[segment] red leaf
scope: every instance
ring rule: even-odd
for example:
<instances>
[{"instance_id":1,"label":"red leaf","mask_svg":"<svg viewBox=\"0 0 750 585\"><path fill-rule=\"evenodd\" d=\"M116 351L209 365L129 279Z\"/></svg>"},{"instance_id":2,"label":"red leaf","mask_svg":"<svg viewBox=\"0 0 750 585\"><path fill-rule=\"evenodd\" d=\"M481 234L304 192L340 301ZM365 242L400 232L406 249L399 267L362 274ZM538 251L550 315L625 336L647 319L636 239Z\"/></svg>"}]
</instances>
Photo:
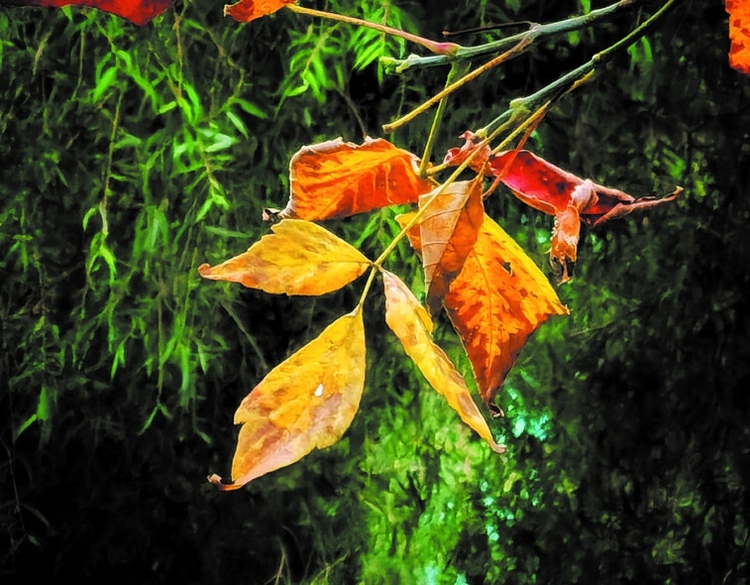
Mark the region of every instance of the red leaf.
<instances>
[{"instance_id":1,"label":"red leaf","mask_svg":"<svg viewBox=\"0 0 750 585\"><path fill-rule=\"evenodd\" d=\"M527 204L545 213L552 215L563 212L569 203L572 191L584 181L574 175L547 162L528 151L509 151L494 157L490 164L490 171L493 176L501 176L501 181L513 191L514 195Z\"/></svg>"},{"instance_id":2,"label":"red leaf","mask_svg":"<svg viewBox=\"0 0 750 585\"><path fill-rule=\"evenodd\" d=\"M311 221L341 218L395 204L416 203L419 196L432 190L435 184L419 177L417 159L412 153L399 149L384 139L368 139L361 145L344 142L339 139L301 148L292 158L290 164L290 199L285 209L278 214L281 218L297 218Z\"/></svg>"},{"instance_id":3,"label":"red leaf","mask_svg":"<svg viewBox=\"0 0 750 585\"><path fill-rule=\"evenodd\" d=\"M444 158L443 163L452 166L457 166L463 163L468 157L473 152L478 148L478 144L480 140L472 131L467 131L459 137L465 139L465 144L460 148L455 148L449 149ZM486 144L481 147L482 152L474 157L469 165L474 171L481 172L485 164L489 159L491 155L491 148Z\"/></svg>"},{"instance_id":4,"label":"red leaf","mask_svg":"<svg viewBox=\"0 0 750 585\"><path fill-rule=\"evenodd\" d=\"M726 10L729 14L729 33L731 44L729 55L729 63L735 69L747 75L750 75L750 3L746 0L725 0L725 6Z\"/></svg>"},{"instance_id":5,"label":"red leaf","mask_svg":"<svg viewBox=\"0 0 750 585\"><path fill-rule=\"evenodd\" d=\"M563 213L570 204L574 204L580 211L581 220L589 226L595 226L616 217L628 214L634 210L657 206L675 199L682 189L680 188L668 196L658 199L647 197L637 199L619 190L599 185L587 179L582 179L554 165L527 151L505 151L490 161L490 173L494 176L499 176L501 181L520 199L529 205L551 215Z\"/></svg>"},{"instance_id":6,"label":"red leaf","mask_svg":"<svg viewBox=\"0 0 750 585\"><path fill-rule=\"evenodd\" d=\"M658 199L647 197L638 200L619 190L599 185L587 179L582 179L525 150L503 152L489 159L489 164L484 167L485 173L504 183L521 201L545 213L556 216L549 261L562 283L570 279L576 259L576 248L581 227L575 223L579 220L592 227L637 210L657 206L675 199L683 189L677 188L671 195ZM460 149L452 149L446 156L446 163L456 164L465 158L472 149L474 135L468 131L464 136L468 142Z\"/></svg>"},{"instance_id":7,"label":"red leaf","mask_svg":"<svg viewBox=\"0 0 750 585\"><path fill-rule=\"evenodd\" d=\"M4 0L0 3L21 6L59 7L70 6L85 6L111 13L126 19L139 26L145 25L171 5L174 0L12 0L8 1Z\"/></svg>"},{"instance_id":8,"label":"red leaf","mask_svg":"<svg viewBox=\"0 0 750 585\"><path fill-rule=\"evenodd\" d=\"M234 4L224 6L224 16L231 15L237 22L248 22L275 12L287 5L295 2L295 0L242 0Z\"/></svg>"}]
</instances>

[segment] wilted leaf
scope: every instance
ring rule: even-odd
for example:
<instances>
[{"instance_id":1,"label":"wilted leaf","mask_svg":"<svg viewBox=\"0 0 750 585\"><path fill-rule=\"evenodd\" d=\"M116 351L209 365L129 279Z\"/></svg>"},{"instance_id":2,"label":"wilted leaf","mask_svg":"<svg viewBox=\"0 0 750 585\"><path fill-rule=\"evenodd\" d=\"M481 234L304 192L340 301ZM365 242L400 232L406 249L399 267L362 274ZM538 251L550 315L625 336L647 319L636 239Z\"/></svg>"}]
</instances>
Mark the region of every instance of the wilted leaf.
<instances>
[{"instance_id":1,"label":"wilted leaf","mask_svg":"<svg viewBox=\"0 0 750 585\"><path fill-rule=\"evenodd\" d=\"M480 173L489 159L491 154L491 150L488 144L485 144L480 147L478 146L481 141L472 131L467 131L458 138L464 138L465 142L462 147L449 149L444 158L443 163L452 166L458 166L464 162L477 148L481 148L481 152L473 157L469 164L470 168Z\"/></svg>"},{"instance_id":2,"label":"wilted leaf","mask_svg":"<svg viewBox=\"0 0 750 585\"><path fill-rule=\"evenodd\" d=\"M474 248L467 258L461 272L452 283L444 301L447 312L467 351L482 399L492 408L495 396L517 356L531 334L551 315L569 314L567 308L563 306L546 278L520 247L486 214ZM414 229L408 234L413 247L419 251L421 243ZM402 225L408 223L411 213L397 218Z\"/></svg>"},{"instance_id":3,"label":"wilted leaf","mask_svg":"<svg viewBox=\"0 0 750 585\"><path fill-rule=\"evenodd\" d=\"M287 5L294 3L297 0L242 0L234 4L224 6L224 16L230 16L239 22L248 22L275 12Z\"/></svg>"},{"instance_id":4,"label":"wilted leaf","mask_svg":"<svg viewBox=\"0 0 750 585\"><path fill-rule=\"evenodd\" d=\"M386 301L386 322L400 340L406 352L412 359L433 388L445 397L452 408L458 412L462 420L486 440L492 449L501 453L505 451L505 447L496 443L484 417L473 400L470 392L463 379L443 350L434 343L431 336L434 325L428 313L404 283L395 274L382 270Z\"/></svg>"},{"instance_id":5,"label":"wilted leaf","mask_svg":"<svg viewBox=\"0 0 750 585\"><path fill-rule=\"evenodd\" d=\"M571 192L582 181L575 176L549 163L527 151L509 151L496 156L490 163L489 172L494 176L504 173L501 180L520 199L527 204L541 211L553 215L564 211L568 204Z\"/></svg>"},{"instance_id":6,"label":"wilted leaf","mask_svg":"<svg viewBox=\"0 0 750 585\"><path fill-rule=\"evenodd\" d=\"M675 199L681 190L677 190L668 196L660 199L648 197L637 199L619 190L599 185L587 179L582 179L544 160L530 152L522 150L502 153L492 159L489 166L490 172L494 176L503 173L500 179L520 199L529 205L551 215L562 213L572 201L574 193L580 193L584 188L588 195L584 203L577 203L582 221L590 226L596 226L615 217L627 214L637 209L656 206Z\"/></svg>"},{"instance_id":7,"label":"wilted leaf","mask_svg":"<svg viewBox=\"0 0 750 585\"><path fill-rule=\"evenodd\" d=\"M580 229L572 219L577 216L584 224L594 227L614 218L626 215L634 211L656 206L674 200L683 189L677 188L671 195L658 199L647 197L638 200L621 191L599 185L587 179L582 179L524 150L505 152L491 158L484 168L486 173L508 186L515 196L532 207L555 217L555 225L550 253L550 264L563 283L571 277L576 258L576 250ZM467 143L461 150L473 148L472 133L466 133ZM461 159L456 156L447 156L446 161Z\"/></svg>"},{"instance_id":8,"label":"wilted leaf","mask_svg":"<svg viewBox=\"0 0 750 585\"><path fill-rule=\"evenodd\" d=\"M433 190L433 183L419 177L417 159L413 154L397 148L384 139L368 139L361 146L344 142L340 139L304 147L293 156L290 163L290 199L285 209L280 212L280 217L306 219L311 221L340 218L395 204L415 203L420 195Z\"/></svg>"},{"instance_id":9,"label":"wilted leaf","mask_svg":"<svg viewBox=\"0 0 750 585\"><path fill-rule=\"evenodd\" d=\"M264 236L244 253L214 267L204 264L198 269L201 276L208 279L238 282L247 287L259 289L272 294L305 295L320 295L337 290L360 276L370 266L370 261L351 245L320 226L307 221L286 219L271 227L274 233Z\"/></svg>"},{"instance_id":10,"label":"wilted leaf","mask_svg":"<svg viewBox=\"0 0 750 585\"><path fill-rule=\"evenodd\" d=\"M566 210L556 215L551 241L550 256L550 261L554 273L561 283L567 282L572 277L577 257L577 247L579 239L581 222L579 212L575 206L569 205Z\"/></svg>"},{"instance_id":11,"label":"wilted leaf","mask_svg":"<svg viewBox=\"0 0 750 585\"><path fill-rule=\"evenodd\" d=\"M145 25L171 5L174 0L0 0L0 4L5 4L15 6L33 6L46 7L83 6L92 7L124 18L139 26Z\"/></svg>"},{"instance_id":12,"label":"wilted leaf","mask_svg":"<svg viewBox=\"0 0 750 585\"><path fill-rule=\"evenodd\" d=\"M750 75L750 3L746 0L725 0L725 6L726 10L729 14L729 34L731 43L729 55L729 61L731 66L735 69L747 75Z\"/></svg>"},{"instance_id":13,"label":"wilted leaf","mask_svg":"<svg viewBox=\"0 0 750 585\"><path fill-rule=\"evenodd\" d=\"M322 449L336 443L349 427L358 409L364 386L366 363L366 352L362 313L358 310L336 320L316 338L274 369L245 397L235 414L234 423L242 425L232 466L233 485L223 485L219 476L213 475L208 480L224 490L236 489L256 478L297 461L316 448Z\"/></svg>"},{"instance_id":14,"label":"wilted leaf","mask_svg":"<svg viewBox=\"0 0 750 585\"><path fill-rule=\"evenodd\" d=\"M422 253L427 293L427 304L433 316L437 313L450 284L460 272L467 256L471 251L476 241L478 231L483 221L484 211L482 200L482 179L479 174L475 180L452 183L431 202L419 224L422 244ZM433 194L429 193L419 198L420 208L433 198Z\"/></svg>"}]
</instances>

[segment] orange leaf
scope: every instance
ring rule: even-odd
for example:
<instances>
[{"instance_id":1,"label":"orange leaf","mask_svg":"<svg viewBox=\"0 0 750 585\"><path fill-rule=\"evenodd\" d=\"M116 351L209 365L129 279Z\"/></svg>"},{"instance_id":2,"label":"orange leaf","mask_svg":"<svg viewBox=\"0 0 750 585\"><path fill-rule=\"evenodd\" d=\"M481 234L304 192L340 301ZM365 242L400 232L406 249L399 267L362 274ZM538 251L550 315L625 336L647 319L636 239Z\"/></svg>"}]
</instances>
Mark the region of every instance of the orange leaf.
<instances>
[{"instance_id":1,"label":"orange leaf","mask_svg":"<svg viewBox=\"0 0 750 585\"><path fill-rule=\"evenodd\" d=\"M370 266L370 261L356 249L324 228L311 222L287 219L271 227L273 234L264 236L244 253L214 267L204 264L198 269L201 276L208 279L243 283L246 287L259 289L272 294L305 295L315 296L338 290L361 275Z\"/></svg>"},{"instance_id":2,"label":"orange leaf","mask_svg":"<svg viewBox=\"0 0 750 585\"><path fill-rule=\"evenodd\" d=\"M17 6L37 6L48 7L81 6L92 7L118 16L140 26L145 25L171 5L174 0L10 0L0 2L0 4L9 4Z\"/></svg>"},{"instance_id":3,"label":"orange leaf","mask_svg":"<svg viewBox=\"0 0 750 585\"><path fill-rule=\"evenodd\" d=\"M729 14L729 33L731 44L729 55L729 61L731 66L735 69L747 75L750 75L750 4L745 0L725 0L725 6L726 10Z\"/></svg>"},{"instance_id":4,"label":"orange leaf","mask_svg":"<svg viewBox=\"0 0 750 585\"><path fill-rule=\"evenodd\" d=\"M564 211L556 216L551 240L550 261L553 271L561 283L567 282L572 277L577 257L577 248L580 232L580 217L578 209L571 205Z\"/></svg>"},{"instance_id":5,"label":"orange leaf","mask_svg":"<svg viewBox=\"0 0 750 585\"><path fill-rule=\"evenodd\" d=\"M316 448L322 449L336 443L349 427L358 409L364 386L366 363L366 352L362 312L358 310L340 318L330 325L316 338L275 368L245 397L235 414L234 423L242 425L232 466L233 485L223 485L219 476L213 475L208 479L222 490L237 489L250 481L267 473L296 462Z\"/></svg>"},{"instance_id":6,"label":"orange leaf","mask_svg":"<svg viewBox=\"0 0 750 585\"><path fill-rule=\"evenodd\" d=\"M412 359L433 388L445 397L452 408L457 411L463 421L485 439L492 449L501 453L505 451L505 447L496 443L487 424L463 379L443 350L434 343L431 336L434 326L429 314L403 282L395 274L382 270L386 300L386 322L400 340L406 352Z\"/></svg>"},{"instance_id":7,"label":"orange leaf","mask_svg":"<svg viewBox=\"0 0 750 585\"><path fill-rule=\"evenodd\" d=\"M295 2L295 0L242 0L234 4L224 6L224 16L231 15L237 22L248 22L275 12L287 5Z\"/></svg>"},{"instance_id":8,"label":"orange leaf","mask_svg":"<svg viewBox=\"0 0 750 585\"><path fill-rule=\"evenodd\" d=\"M477 238L478 231L483 221L484 211L482 200L482 176L478 175L474 180L453 183L432 202L433 192L419 197L420 208L430 201L429 206L419 224L422 244L422 253L427 293L427 304L433 316L437 313L450 284L460 272L467 256L471 251Z\"/></svg>"},{"instance_id":9,"label":"orange leaf","mask_svg":"<svg viewBox=\"0 0 750 585\"><path fill-rule=\"evenodd\" d=\"M417 159L413 154L397 148L386 140L368 138L362 146L345 142L339 139L304 147L293 156L290 163L290 199L285 209L279 213L279 217L307 219L312 221L347 217L352 215L395 204L415 203L420 195L432 191L433 183L419 177Z\"/></svg>"},{"instance_id":10,"label":"orange leaf","mask_svg":"<svg viewBox=\"0 0 750 585\"><path fill-rule=\"evenodd\" d=\"M452 283L444 301L447 312L464 345L472 365L481 396L491 409L495 396L520 351L533 331L551 315L569 314L567 308L563 306L546 278L520 247L486 214L474 248L467 258L461 272ZM413 247L419 251L421 244L415 230L411 230L408 235ZM409 221L411 213L397 218L402 225Z\"/></svg>"},{"instance_id":11,"label":"orange leaf","mask_svg":"<svg viewBox=\"0 0 750 585\"><path fill-rule=\"evenodd\" d=\"M550 256L550 263L555 274L561 283L567 282L572 277L577 257L577 247L579 240L581 219L580 211L590 206L592 201L596 201L596 186L591 180L586 180L574 188L570 196L569 202L564 210L556 214L551 241Z\"/></svg>"}]
</instances>

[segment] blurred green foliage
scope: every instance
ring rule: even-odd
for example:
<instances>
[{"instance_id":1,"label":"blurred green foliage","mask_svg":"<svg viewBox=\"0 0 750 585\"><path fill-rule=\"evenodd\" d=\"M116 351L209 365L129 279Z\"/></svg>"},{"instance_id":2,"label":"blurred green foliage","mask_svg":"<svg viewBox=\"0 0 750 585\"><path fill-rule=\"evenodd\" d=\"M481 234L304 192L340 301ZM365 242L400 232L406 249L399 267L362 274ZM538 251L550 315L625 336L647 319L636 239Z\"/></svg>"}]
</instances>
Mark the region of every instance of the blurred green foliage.
<instances>
[{"instance_id":1,"label":"blurred green foliage","mask_svg":"<svg viewBox=\"0 0 750 585\"><path fill-rule=\"evenodd\" d=\"M721 0L683 2L650 34L610 63L595 81L560 101L533 136L529 146L559 166L639 196L665 194L679 184L687 190L677 204L583 233L577 277L559 291L573 315L546 324L524 349L500 396L508 417L497 424L509 447L507 456L494 455L422 381L382 322L382 295L375 291L368 303L369 372L362 409L342 442L231 494L214 493L205 475L228 470L236 436L231 417L240 400L266 372L357 302L357 286L319 299L275 297L200 279L195 268L242 252L265 231L259 211L286 201L288 157L304 144L335 138L357 141L442 88L444 72L432 69L388 77L377 64L378 56L402 57L414 48L370 31L308 19L285 11L243 26L221 16L221 6L197 0L178 3L143 29L93 9L1 9L0 14L0 397L2 420L0 572L6 578L59 577L126 583L489 583L743 583L750 559L749 347L750 213L750 81L728 68L726 18ZM451 99L434 153L459 144L458 134L482 126L506 109L508 100L533 92L626 34L641 15L637 10L611 23L546 42L460 91ZM438 39L443 29L458 30L511 20L554 21L604 5L595 1L331 2L315 6L369 18ZM488 210L543 267L552 221L500 191L487 202ZM374 258L397 230L391 209L331 225ZM431 120L425 115L394 135L397 145L421 152ZM389 265L418 291L421 277L413 255L402 245ZM438 339L467 374L458 343L446 326ZM505 33L478 34L476 42Z\"/></svg>"}]
</instances>

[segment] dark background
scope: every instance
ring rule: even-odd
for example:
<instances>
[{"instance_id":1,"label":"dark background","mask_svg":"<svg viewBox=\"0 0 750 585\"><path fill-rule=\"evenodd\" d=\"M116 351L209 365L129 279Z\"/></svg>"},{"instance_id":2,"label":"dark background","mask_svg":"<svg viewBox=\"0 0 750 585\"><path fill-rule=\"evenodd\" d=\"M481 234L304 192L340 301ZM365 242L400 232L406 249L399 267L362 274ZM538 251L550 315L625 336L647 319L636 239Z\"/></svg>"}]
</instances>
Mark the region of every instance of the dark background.
<instances>
[{"instance_id":1,"label":"dark background","mask_svg":"<svg viewBox=\"0 0 750 585\"><path fill-rule=\"evenodd\" d=\"M728 67L727 16L720 1L680 1L651 34L603 68L595 80L560 101L530 140L529 148L569 171L638 196L667 194L680 184L686 192L675 204L583 231L575 280L557 289L572 314L544 325L523 351L499 398L508 416L496 424L508 455L494 455L425 384L384 325L378 286L367 303L368 377L361 410L342 442L232 493L218 493L204 480L210 472L228 476L236 435L231 416L242 398L271 368L357 302L361 284L318 299L276 297L198 278L197 265L237 255L268 230L259 217L264 206L284 207L289 157L303 145L338 137L357 142L443 87L445 69L412 70L400 76L383 74L375 59L421 49L354 28L282 12L243 26L221 16L221 3L199 0L176 5L143 29L96 10L0 8L0 454L0 573L3 583L48 577L116 583L680 583L745 584L748 565L750 454L748 308L750 253L750 79ZM438 160L464 130L480 128L505 110L510 99L534 92L622 37L659 5L639 2L634 10L608 23L542 41L529 52L459 91L448 106L435 151ZM381 20L439 39L442 30L513 21L553 22L585 11L584 1L336 2L316 6ZM500 190L487 203L488 210L546 271L551 220ZM392 209L328 225L374 259L395 233ZM398 145L421 153L431 121L427 114L391 137ZM411 252L402 245L388 265L420 293L421 273ZM444 322L436 338L468 374L458 342ZM503 31L459 39L467 45L510 33Z\"/></svg>"}]
</instances>

